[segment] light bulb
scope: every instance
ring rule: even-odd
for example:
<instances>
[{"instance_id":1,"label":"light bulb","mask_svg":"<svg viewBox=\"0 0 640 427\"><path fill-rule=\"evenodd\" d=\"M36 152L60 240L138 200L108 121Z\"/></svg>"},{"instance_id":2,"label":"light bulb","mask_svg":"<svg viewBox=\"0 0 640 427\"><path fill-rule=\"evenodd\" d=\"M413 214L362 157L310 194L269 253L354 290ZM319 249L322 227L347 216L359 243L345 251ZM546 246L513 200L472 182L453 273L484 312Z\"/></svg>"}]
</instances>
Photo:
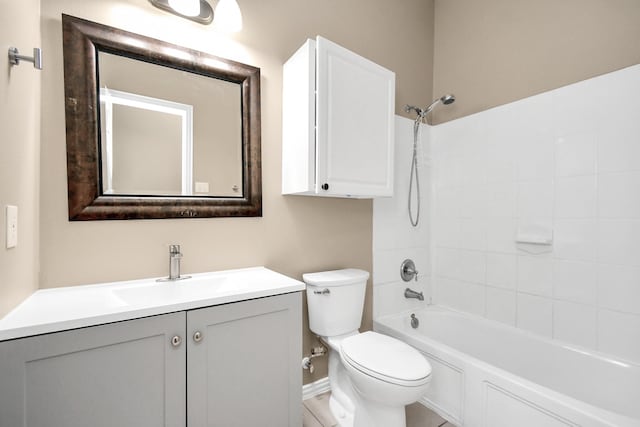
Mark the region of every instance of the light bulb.
<instances>
[{"instance_id":1,"label":"light bulb","mask_svg":"<svg viewBox=\"0 0 640 427\"><path fill-rule=\"evenodd\" d=\"M177 12L185 16L198 16L200 13L200 0L169 0L168 2L170 7Z\"/></svg>"},{"instance_id":2,"label":"light bulb","mask_svg":"<svg viewBox=\"0 0 640 427\"><path fill-rule=\"evenodd\" d=\"M214 23L215 27L225 32L237 32L241 30L243 25L241 11L236 0L219 0L214 13Z\"/></svg>"}]
</instances>

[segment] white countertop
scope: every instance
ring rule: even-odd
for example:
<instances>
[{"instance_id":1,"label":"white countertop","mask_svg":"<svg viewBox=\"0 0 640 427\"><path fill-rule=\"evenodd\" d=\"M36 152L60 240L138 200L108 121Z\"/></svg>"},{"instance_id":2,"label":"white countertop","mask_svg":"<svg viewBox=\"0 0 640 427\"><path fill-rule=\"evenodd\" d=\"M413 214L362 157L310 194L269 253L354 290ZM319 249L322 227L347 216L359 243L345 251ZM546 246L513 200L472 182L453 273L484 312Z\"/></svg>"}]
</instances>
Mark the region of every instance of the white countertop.
<instances>
[{"instance_id":1,"label":"white countertop","mask_svg":"<svg viewBox=\"0 0 640 427\"><path fill-rule=\"evenodd\" d=\"M194 274L188 279L171 282L157 282L155 278L138 280L38 290L0 320L0 341L5 340L143 317L276 295L305 290L305 285L301 282L262 267Z\"/></svg>"}]
</instances>

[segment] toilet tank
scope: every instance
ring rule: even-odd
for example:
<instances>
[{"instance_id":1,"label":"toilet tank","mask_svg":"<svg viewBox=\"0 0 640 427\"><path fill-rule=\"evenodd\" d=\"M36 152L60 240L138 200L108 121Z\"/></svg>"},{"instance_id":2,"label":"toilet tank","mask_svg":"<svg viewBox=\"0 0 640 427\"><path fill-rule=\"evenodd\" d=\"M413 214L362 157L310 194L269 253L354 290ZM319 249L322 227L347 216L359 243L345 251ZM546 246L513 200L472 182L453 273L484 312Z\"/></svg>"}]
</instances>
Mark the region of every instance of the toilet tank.
<instances>
[{"instance_id":1,"label":"toilet tank","mask_svg":"<svg viewBox=\"0 0 640 427\"><path fill-rule=\"evenodd\" d=\"M360 327L362 317L366 284L369 275L367 271L355 269L344 269L331 271L303 274L303 279L307 286L306 288L310 329L319 336L328 337L340 335L355 331Z\"/></svg>"}]
</instances>

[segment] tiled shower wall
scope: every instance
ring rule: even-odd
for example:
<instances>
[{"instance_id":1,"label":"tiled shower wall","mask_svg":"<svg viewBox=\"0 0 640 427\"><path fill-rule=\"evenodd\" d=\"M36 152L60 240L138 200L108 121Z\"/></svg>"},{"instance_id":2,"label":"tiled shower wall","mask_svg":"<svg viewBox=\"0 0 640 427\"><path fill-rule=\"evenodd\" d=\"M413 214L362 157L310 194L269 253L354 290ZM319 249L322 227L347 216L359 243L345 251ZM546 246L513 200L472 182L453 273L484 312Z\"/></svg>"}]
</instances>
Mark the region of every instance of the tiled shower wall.
<instances>
[{"instance_id":1,"label":"tiled shower wall","mask_svg":"<svg viewBox=\"0 0 640 427\"><path fill-rule=\"evenodd\" d=\"M406 287L425 293L428 299L430 274L429 227L431 204L429 198L431 182L431 175L428 156L429 132L427 126L422 126L418 148L421 206L419 227L413 228L410 223L407 209L413 138L413 121L402 117L396 117L395 126L394 191L394 197L374 199L373 220L373 283L374 287L373 310L374 318L388 314L396 313L416 308L424 304L415 299L406 299L403 294ZM403 282L400 277L400 265L405 258L413 259L419 272L418 281Z\"/></svg>"},{"instance_id":2,"label":"tiled shower wall","mask_svg":"<svg viewBox=\"0 0 640 427\"><path fill-rule=\"evenodd\" d=\"M434 302L501 322L538 334L640 362L640 66L634 66L431 128L435 211L433 220L435 261L434 272ZM518 244L515 239L519 237L553 238L552 245Z\"/></svg>"}]
</instances>

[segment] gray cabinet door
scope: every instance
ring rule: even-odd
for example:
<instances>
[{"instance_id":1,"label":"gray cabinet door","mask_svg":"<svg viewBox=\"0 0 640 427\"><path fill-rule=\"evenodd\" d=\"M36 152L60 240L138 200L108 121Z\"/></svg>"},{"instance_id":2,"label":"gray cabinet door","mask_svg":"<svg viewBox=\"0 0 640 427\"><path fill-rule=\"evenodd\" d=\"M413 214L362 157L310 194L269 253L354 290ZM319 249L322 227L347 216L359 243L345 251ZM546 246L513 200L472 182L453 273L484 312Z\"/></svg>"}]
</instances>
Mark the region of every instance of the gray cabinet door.
<instances>
[{"instance_id":1,"label":"gray cabinet door","mask_svg":"<svg viewBox=\"0 0 640 427\"><path fill-rule=\"evenodd\" d=\"M298 427L302 425L301 378L301 293L297 292L278 296L190 311L187 315L188 355L187 374L188 378L187 409L189 427ZM196 332L200 332L200 340L193 339Z\"/></svg>"},{"instance_id":2,"label":"gray cabinet door","mask_svg":"<svg viewBox=\"0 0 640 427\"><path fill-rule=\"evenodd\" d=\"M0 342L0 426L13 427L163 427L176 427L185 426L186 361L185 342L175 348L170 341L174 335L184 338L186 314L182 312L9 341Z\"/></svg>"}]
</instances>

